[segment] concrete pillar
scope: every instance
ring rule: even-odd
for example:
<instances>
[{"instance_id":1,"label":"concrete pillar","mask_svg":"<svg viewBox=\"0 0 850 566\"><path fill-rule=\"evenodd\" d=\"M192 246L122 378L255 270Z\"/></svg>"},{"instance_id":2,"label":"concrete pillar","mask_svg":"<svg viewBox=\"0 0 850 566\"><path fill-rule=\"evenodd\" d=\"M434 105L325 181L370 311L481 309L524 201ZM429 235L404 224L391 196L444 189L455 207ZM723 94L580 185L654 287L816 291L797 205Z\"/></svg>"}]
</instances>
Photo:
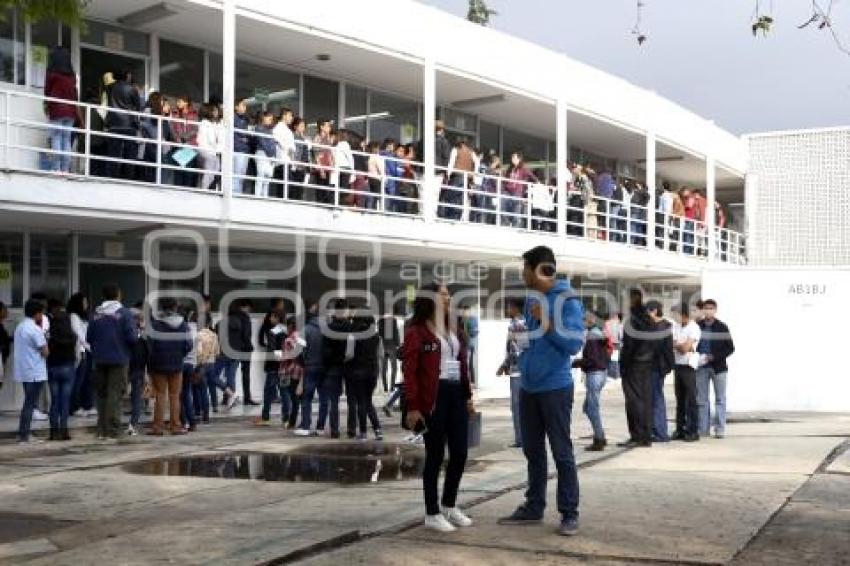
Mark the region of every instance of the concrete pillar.
<instances>
[{"instance_id":1,"label":"concrete pillar","mask_svg":"<svg viewBox=\"0 0 850 566\"><path fill-rule=\"evenodd\" d=\"M223 47L222 51L223 63L223 75L222 79L223 89L223 119L226 129L224 148L222 155L221 171L222 187L224 199L224 209L223 220L229 219L233 185L233 161L234 139L233 135L235 87L235 47L236 19L235 0L223 0Z\"/></svg>"},{"instance_id":2,"label":"concrete pillar","mask_svg":"<svg viewBox=\"0 0 850 566\"><path fill-rule=\"evenodd\" d=\"M647 222L646 226L647 236L647 245L650 250L655 249L656 214L655 216L656 204L656 149L657 145L656 140L656 136L654 131L647 131L646 136L646 148L645 152L646 166L646 184L649 197L647 205Z\"/></svg>"},{"instance_id":3,"label":"concrete pillar","mask_svg":"<svg viewBox=\"0 0 850 566\"><path fill-rule=\"evenodd\" d=\"M705 220L707 233L708 255L708 260L712 262L717 259L716 247L715 220L716 182L716 164L713 154L706 156L706 207Z\"/></svg>"},{"instance_id":4,"label":"concrete pillar","mask_svg":"<svg viewBox=\"0 0 850 566\"><path fill-rule=\"evenodd\" d=\"M568 105L562 94L556 102L556 154L557 170L557 218L558 234L565 237L567 233L567 195L569 175L568 166L569 153L568 130Z\"/></svg>"},{"instance_id":5,"label":"concrete pillar","mask_svg":"<svg viewBox=\"0 0 850 566\"><path fill-rule=\"evenodd\" d=\"M423 67L423 154L421 158L424 163L424 171L422 197L423 205L423 213L427 221L433 221L436 216L436 204L439 198L438 176L435 171L436 148L435 139L436 109L437 104L436 87L436 67L434 59L429 56L425 59Z\"/></svg>"}]
</instances>

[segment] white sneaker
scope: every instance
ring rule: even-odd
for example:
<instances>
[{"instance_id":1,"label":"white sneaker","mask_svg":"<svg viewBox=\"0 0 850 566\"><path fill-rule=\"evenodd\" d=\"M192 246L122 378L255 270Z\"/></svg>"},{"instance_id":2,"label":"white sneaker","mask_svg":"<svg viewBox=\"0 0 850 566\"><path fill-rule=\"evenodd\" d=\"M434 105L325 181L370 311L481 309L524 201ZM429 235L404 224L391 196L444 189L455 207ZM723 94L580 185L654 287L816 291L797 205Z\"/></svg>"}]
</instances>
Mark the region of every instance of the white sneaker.
<instances>
[{"instance_id":1,"label":"white sneaker","mask_svg":"<svg viewBox=\"0 0 850 566\"><path fill-rule=\"evenodd\" d=\"M229 398L226 408L228 411L232 409L239 400L239 395L234 394L233 396Z\"/></svg>"},{"instance_id":2,"label":"white sneaker","mask_svg":"<svg viewBox=\"0 0 850 566\"><path fill-rule=\"evenodd\" d=\"M37 408L33 409L33 417L32 415L33 420L38 421L46 421L48 418L48 416Z\"/></svg>"},{"instance_id":3,"label":"white sneaker","mask_svg":"<svg viewBox=\"0 0 850 566\"><path fill-rule=\"evenodd\" d=\"M127 431L127 435L131 437L137 436L138 435L138 431L132 426L134 425L128 425Z\"/></svg>"},{"instance_id":4,"label":"white sneaker","mask_svg":"<svg viewBox=\"0 0 850 566\"><path fill-rule=\"evenodd\" d=\"M443 513L446 519L453 525L457 527L471 527L473 523L472 519L465 515L461 510L456 507L451 508L444 508Z\"/></svg>"},{"instance_id":5,"label":"white sneaker","mask_svg":"<svg viewBox=\"0 0 850 566\"><path fill-rule=\"evenodd\" d=\"M295 436L304 437L310 436L310 431L305 429L299 428L294 431Z\"/></svg>"},{"instance_id":6,"label":"white sneaker","mask_svg":"<svg viewBox=\"0 0 850 566\"><path fill-rule=\"evenodd\" d=\"M32 436L27 440L18 440L18 445L24 446L28 446L39 445L44 444L44 441L38 438Z\"/></svg>"},{"instance_id":7,"label":"white sneaker","mask_svg":"<svg viewBox=\"0 0 850 566\"><path fill-rule=\"evenodd\" d=\"M424 522L424 526L429 529L439 532L448 533L456 531L456 529L446 518L443 514L438 514L436 515L427 515Z\"/></svg>"},{"instance_id":8,"label":"white sneaker","mask_svg":"<svg viewBox=\"0 0 850 566\"><path fill-rule=\"evenodd\" d=\"M91 409L87 411L86 410L85 416L90 417L88 418L93 418L97 417L97 410L95 409Z\"/></svg>"}]
</instances>

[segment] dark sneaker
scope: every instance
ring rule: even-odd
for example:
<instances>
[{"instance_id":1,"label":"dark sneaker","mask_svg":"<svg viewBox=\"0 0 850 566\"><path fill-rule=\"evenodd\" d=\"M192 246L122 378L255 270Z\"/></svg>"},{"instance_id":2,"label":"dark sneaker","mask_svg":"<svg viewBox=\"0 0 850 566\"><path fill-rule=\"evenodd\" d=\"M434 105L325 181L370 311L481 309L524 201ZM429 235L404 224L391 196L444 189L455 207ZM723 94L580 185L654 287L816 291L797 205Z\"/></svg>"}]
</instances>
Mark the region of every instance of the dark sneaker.
<instances>
[{"instance_id":1,"label":"dark sneaker","mask_svg":"<svg viewBox=\"0 0 850 566\"><path fill-rule=\"evenodd\" d=\"M687 436L683 431L677 430L671 435L671 440L676 441L680 441L685 440L686 436Z\"/></svg>"},{"instance_id":2,"label":"dark sneaker","mask_svg":"<svg viewBox=\"0 0 850 566\"><path fill-rule=\"evenodd\" d=\"M637 441L633 439L629 439L629 440L622 442L617 443L618 448L619 447L628 448L632 448L638 446L638 442Z\"/></svg>"},{"instance_id":3,"label":"dark sneaker","mask_svg":"<svg viewBox=\"0 0 850 566\"><path fill-rule=\"evenodd\" d=\"M393 413L390 407L386 406L383 406L383 411L387 418L393 418Z\"/></svg>"},{"instance_id":4,"label":"dark sneaker","mask_svg":"<svg viewBox=\"0 0 850 566\"><path fill-rule=\"evenodd\" d=\"M542 514L534 513L524 505L522 505L515 510L511 515L498 519L498 524L503 525L525 525L538 524L542 522Z\"/></svg>"},{"instance_id":5,"label":"dark sneaker","mask_svg":"<svg viewBox=\"0 0 850 566\"><path fill-rule=\"evenodd\" d=\"M607 443L605 439L594 439L591 445L586 447L585 450L591 452L599 452L604 451L605 447Z\"/></svg>"},{"instance_id":6,"label":"dark sneaker","mask_svg":"<svg viewBox=\"0 0 850 566\"><path fill-rule=\"evenodd\" d=\"M577 519L573 518L569 519L565 518L562 520L558 530L558 534L562 536L574 536L578 534L579 528L579 524Z\"/></svg>"},{"instance_id":7,"label":"dark sneaker","mask_svg":"<svg viewBox=\"0 0 850 566\"><path fill-rule=\"evenodd\" d=\"M683 438L684 442L695 442L700 440L700 436L697 434L690 434L692 435L687 435Z\"/></svg>"}]
</instances>

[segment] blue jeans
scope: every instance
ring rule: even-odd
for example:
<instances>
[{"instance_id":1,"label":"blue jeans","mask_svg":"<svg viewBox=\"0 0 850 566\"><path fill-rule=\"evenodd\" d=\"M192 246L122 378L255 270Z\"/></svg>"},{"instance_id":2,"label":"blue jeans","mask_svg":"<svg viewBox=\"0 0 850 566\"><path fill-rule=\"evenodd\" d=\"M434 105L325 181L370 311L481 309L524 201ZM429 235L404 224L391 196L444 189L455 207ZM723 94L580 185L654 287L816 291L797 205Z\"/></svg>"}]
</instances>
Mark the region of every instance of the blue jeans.
<instances>
[{"instance_id":1,"label":"blue jeans","mask_svg":"<svg viewBox=\"0 0 850 566\"><path fill-rule=\"evenodd\" d=\"M50 424L51 430L67 429L70 410L70 400L75 378L76 370L74 362L61 365L48 367L48 381L51 399L49 412Z\"/></svg>"},{"instance_id":2,"label":"blue jeans","mask_svg":"<svg viewBox=\"0 0 850 566\"><path fill-rule=\"evenodd\" d=\"M24 403L20 415L18 434L19 440L28 441L30 437L32 417L33 411L37 405L38 400L45 381L27 382L22 383L25 396Z\"/></svg>"},{"instance_id":3,"label":"blue jeans","mask_svg":"<svg viewBox=\"0 0 850 566\"><path fill-rule=\"evenodd\" d=\"M224 370L226 386L234 392L236 391L236 373L240 365L240 360L228 358L227 356L221 358L221 366Z\"/></svg>"},{"instance_id":4,"label":"blue jeans","mask_svg":"<svg viewBox=\"0 0 850 566\"><path fill-rule=\"evenodd\" d=\"M664 394L664 386L665 376L660 374L659 370L655 369L652 373L652 403L653 409L652 436L654 441L663 442L668 442L670 439L668 429L666 409L666 402Z\"/></svg>"},{"instance_id":5,"label":"blue jeans","mask_svg":"<svg viewBox=\"0 0 850 566\"><path fill-rule=\"evenodd\" d=\"M288 421L292 406L290 395L289 387L281 386L280 373L276 370L266 372L266 376L263 396L262 413L261 419L265 421L270 420L271 405L277 391L281 401L281 420L284 424Z\"/></svg>"},{"instance_id":6,"label":"blue jeans","mask_svg":"<svg viewBox=\"0 0 850 566\"><path fill-rule=\"evenodd\" d=\"M196 423L193 400L193 394L192 377L194 373L194 366L190 364L184 364L182 374L181 399L181 415L183 418L183 425L187 424L193 427Z\"/></svg>"},{"instance_id":7,"label":"blue jeans","mask_svg":"<svg viewBox=\"0 0 850 566\"><path fill-rule=\"evenodd\" d=\"M518 375L510 377L511 410L514 432L514 443L519 446L522 446L521 422L521 418L520 414L521 410L520 406L521 388L521 376Z\"/></svg>"},{"instance_id":8,"label":"blue jeans","mask_svg":"<svg viewBox=\"0 0 850 566\"><path fill-rule=\"evenodd\" d=\"M318 367L312 368L305 368L303 394L301 402L302 420L299 428L305 430L310 430L312 425L312 405L313 399L317 391L321 389L324 373L323 369Z\"/></svg>"},{"instance_id":9,"label":"blue jeans","mask_svg":"<svg viewBox=\"0 0 850 566\"><path fill-rule=\"evenodd\" d=\"M696 373L697 391L697 402L699 417L699 435L708 436L710 429L710 422L713 426L716 434L721 435L725 434L726 416L726 394L727 372L716 373L710 366L705 366L698 369ZM713 384L715 399L715 413L712 421L711 417L711 405L709 397L709 391L710 383Z\"/></svg>"},{"instance_id":10,"label":"blue jeans","mask_svg":"<svg viewBox=\"0 0 850 566\"><path fill-rule=\"evenodd\" d=\"M568 388L536 393L531 393L523 390L521 394L521 414L523 449L527 462L529 487L526 492L526 506L531 513L542 516L546 505L546 487L548 476L548 467L546 445L547 436L558 474L557 493L557 509L566 520L578 518L579 490L577 471L570 434L574 389L571 384Z\"/></svg>"},{"instance_id":11,"label":"blue jeans","mask_svg":"<svg viewBox=\"0 0 850 566\"><path fill-rule=\"evenodd\" d=\"M91 377L93 369L92 357L90 353L85 353L76 368L75 378L72 390L70 412L73 413L80 409L88 411L93 409L94 404Z\"/></svg>"},{"instance_id":12,"label":"blue jeans","mask_svg":"<svg viewBox=\"0 0 850 566\"><path fill-rule=\"evenodd\" d=\"M324 430L326 421L329 416L330 424L330 431L332 435L339 435L339 402L342 391L343 369L340 367L328 369L326 373L320 389L320 399L319 414L317 424L317 430Z\"/></svg>"},{"instance_id":13,"label":"blue jeans","mask_svg":"<svg viewBox=\"0 0 850 566\"><path fill-rule=\"evenodd\" d=\"M70 172L71 165L72 137L73 118L60 118L58 119L50 120L51 126L48 133L51 150L55 152L65 152L61 154L52 153L52 171Z\"/></svg>"},{"instance_id":14,"label":"blue jeans","mask_svg":"<svg viewBox=\"0 0 850 566\"><path fill-rule=\"evenodd\" d=\"M218 406L218 399L216 389L219 389L224 392L228 387L225 381L221 377L222 371L225 365L224 358L219 357L214 363L204 365L202 371L205 375L204 379L208 389L209 394L208 403L213 410L217 410ZM234 375L234 383L235 381L235 373Z\"/></svg>"},{"instance_id":15,"label":"blue jeans","mask_svg":"<svg viewBox=\"0 0 850 566\"><path fill-rule=\"evenodd\" d=\"M602 421L600 407L600 398L601 392L605 385L607 380L607 373L604 369L599 371L594 371L586 373L586 395L583 406L583 412L588 418L592 426L594 439L601 440L606 438Z\"/></svg>"},{"instance_id":16,"label":"blue jeans","mask_svg":"<svg viewBox=\"0 0 850 566\"><path fill-rule=\"evenodd\" d=\"M140 422L143 401L142 397L144 386L144 380L145 374L144 369L138 368L132 368L129 373L131 410L130 425L135 428L139 426Z\"/></svg>"}]
</instances>

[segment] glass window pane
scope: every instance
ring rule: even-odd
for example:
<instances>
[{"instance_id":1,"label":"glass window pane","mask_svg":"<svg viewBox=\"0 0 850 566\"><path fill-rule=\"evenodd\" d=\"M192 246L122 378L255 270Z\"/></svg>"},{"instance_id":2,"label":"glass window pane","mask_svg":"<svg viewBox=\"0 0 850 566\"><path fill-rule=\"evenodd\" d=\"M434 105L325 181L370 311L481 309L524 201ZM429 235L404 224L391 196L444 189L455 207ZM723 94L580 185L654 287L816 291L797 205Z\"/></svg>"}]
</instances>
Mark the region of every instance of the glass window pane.
<instances>
[{"instance_id":1,"label":"glass window pane","mask_svg":"<svg viewBox=\"0 0 850 566\"><path fill-rule=\"evenodd\" d=\"M196 101L203 100L204 94L204 54L203 50L160 39L160 90L164 95L172 97L189 95L190 99Z\"/></svg>"},{"instance_id":2,"label":"glass window pane","mask_svg":"<svg viewBox=\"0 0 850 566\"><path fill-rule=\"evenodd\" d=\"M499 126L496 124L482 120L480 123L480 135L479 144L483 151L486 153L491 150L495 152L497 155L501 155L501 151L499 139Z\"/></svg>"},{"instance_id":3,"label":"glass window pane","mask_svg":"<svg viewBox=\"0 0 850 566\"><path fill-rule=\"evenodd\" d=\"M480 273L481 277L480 302L479 310L481 319L486 320L500 320L504 318L504 298L502 292L502 271L500 267L496 266L487 266L486 269L482 269Z\"/></svg>"},{"instance_id":4,"label":"glass window pane","mask_svg":"<svg viewBox=\"0 0 850 566\"><path fill-rule=\"evenodd\" d=\"M255 312L264 312L268 309L273 298L281 295L285 292L293 294L297 291L297 277L286 280L230 278L223 271L220 265L218 249L212 249L210 261L209 287L213 308L218 309L222 298L231 291L246 290L263 291L268 294L268 298L251 298ZM236 269L248 270L283 271L295 264L295 253L290 251L274 252L263 252L252 250L229 249L228 254L231 266ZM293 305L287 300L287 312L293 312Z\"/></svg>"},{"instance_id":5,"label":"glass window pane","mask_svg":"<svg viewBox=\"0 0 850 566\"><path fill-rule=\"evenodd\" d=\"M143 239L139 238L131 238L113 237L93 235L80 235L78 243L78 254L81 259L106 259L129 260L141 260L143 253Z\"/></svg>"},{"instance_id":6,"label":"glass window pane","mask_svg":"<svg viewBox=\"0 0 850 566\"><path fill-rule=\"evenodd\" d=\"M330 120L334 126L338 126L339 102L339 84L336 82L309 76L304 76L304 117L308 124L308 132L309 136L315 135L316 131L315 127L317 120L324 119Z\"/></svg>"},{"instance_id":7,"label":"glass window pane","mask_svg":"<svg viewBox=\"0 0 850 566\"><path fill-rule=\"evenodd\" d=\"M8 10L3 19L0 19L0 81L16 84L23 85L25 64L24 59L24 28L21 18L17 17L14 10Z\"/></svg>"},{"instance_id":8,"label":"glass window pane","mask_svg":"<svg viewBox=\"0 0 850 566\"><path fill-rule=\"evenodd\" d=\"M447 131L453 131L461 134L465 134L469 137L473 137L476 135L478 118L474 115L448 108L441 108L441 117L444 122Z\"/></svg>"},{"instance_id":9,"label":"glass window pane","mask_svg":"<svg viewBox=\"0 0 850 566\"><path fill-rule=\"evenodd\" d=\"M376 275L370 280L371 293L377 302L378 309L381 313L392 312L400 316L408 316L412 311L412 302L408 300L415 296L415 293L419 286L419 263L414 261L406 262L393 261L384 259Z\"/></svg>"},{"instance_id":10,"label":"glass window pane","mask_svg":"<svg viewBox=\"0 0 850 566\"><path fill-rule=\"evenodd\" d=\"M30 264L29 269L31 294L38 292L45 293L48 297L60 300L64 303L70 295L68 285L70 278L69 268L70 264L69 238L65 236L38 235L32 234L30 240Z\"/></svg>"},{"instance_id":11,"label":"glass window pane","mask_svg":"<svg viewBox=\"0 0 850 566\"><path fill-rule=\"evenodd\" d=\"M221 100L223 97L223 59L220 54L212 52L208 52L209 66L208 72L209 90L209 96L212 98L217 98ZM237 82L239 82L239 77L237 72Z\"/></svg>"},{"instance_id":12,"label":"glass window pane","mask_svg":"<svg viewBox=\"0 0 850 566\"><path fill-rule=\"evenodd\" d=\"M519 150L523 153L527 165L532 168L536 168L545 163L547 152L547 144L546 140L505 128L504 127L503 134L504 138L503 159L508 160L511 152Z\"/></svg>"},{"instance_id":13,"label":"glass window pane","mask_svg":"<svg viewBox=\"0 0 850 566\"><path fill-rule=\"evenodd\" d=\"M369 139L377 141L381 141L387 138L392 138L404 144L416 142L419 138L419 106L417 102L401 99L375 92L370 92Z\"/></svg>"},{"instance_id":14,"label":"glass window pane","mask_svg":"<svg viewBox=\"0 0 850 566\"><path fill-rule=\"evenodd\" d=\"M350 85L346 85L345 98L345 128L356 132L361 136L365 137L367 132L367 92L365 88L358 87Z\"/></svg>"},{"instance_id":15,"label":"glass window pane","mask_svg":"<svg viewBox=\"0 0 850 566\"><path fill-rule=\"evenodd\" d=\"M340 266L338 254L332 253L326 254L324 260L324 271L320 268L318 253L306 253L304 267L301 274L302 295L306 304L315 301L321 301L322 306L326 307L329 301L341 294L339 283L339 272Z\"/></svg>"},{"instance_id":16,"label":"glass window pane","mask_svg":"<svg viewBox=\"0 0 850 566\"><path fill-rule=\"evenodd\" d=\"M28 69L29 73L28 80L29 85L36 88L44 88L48 59L48 55L51 50L59 45L60 26L54 21L42 21L31 25L31 40L29 64Z\"/></svg>"},{"instance_id":17,"label":"glass window pane","mask_svg":"<svg viewBox=\"0 0 850 566\"><path fill-rule=\"evenodd\" d=\"M8 306L17 307L23 307L23 235L18 233L6 233L0 232L0 300Z\"/></svg>"},{"instance_id":18,"label":"glass window pane","mask_svg":"<svg viewBox=\"0 0 850 566\"><path fill-rule=\"evenodd\" d=\"M237 99L247 99L250 114L265 110L278 114L283 106L294 110L298 108L298 94L299 76L294 73L252 64L237 60L236 65L236 81L235 90ZM221 71L216 69L217 77L221 77ZM211 59L211 80L213 72Z\"/></svg>"},{"instance_id":19,"label":"glass window pane","mask_svg":"<svg viewBox=\"0 0 850 566\"><path fill-rule=\"evenodd\" d=\"M113 51L121 51L149 55L150 49L148 34L126 29L95 21L88 20L84 29L81 33L81 42L102 47Z\"/></svg>"},{"instance_id":20,"label":"glass window pane","mask_svg":"<svg viewBox=\"0 0 850 566\"><path fill-rule=\"evenodd\" d=\"M170 242L161 242L158 251L159 256L158 267L160 271L166 272L187 271L193 269L197 264L199 251L197 246L193 244ZM197 293L203 293L203 274L199 274L197 277L189 279L173 279L165 278L152 282L152 286L162 291L167 290L177 290L190 291ZM181 297L177 293L175 297L181 305L197 313L198 306L192 301L185 297Z\"/></svg>"}]
</instances>

